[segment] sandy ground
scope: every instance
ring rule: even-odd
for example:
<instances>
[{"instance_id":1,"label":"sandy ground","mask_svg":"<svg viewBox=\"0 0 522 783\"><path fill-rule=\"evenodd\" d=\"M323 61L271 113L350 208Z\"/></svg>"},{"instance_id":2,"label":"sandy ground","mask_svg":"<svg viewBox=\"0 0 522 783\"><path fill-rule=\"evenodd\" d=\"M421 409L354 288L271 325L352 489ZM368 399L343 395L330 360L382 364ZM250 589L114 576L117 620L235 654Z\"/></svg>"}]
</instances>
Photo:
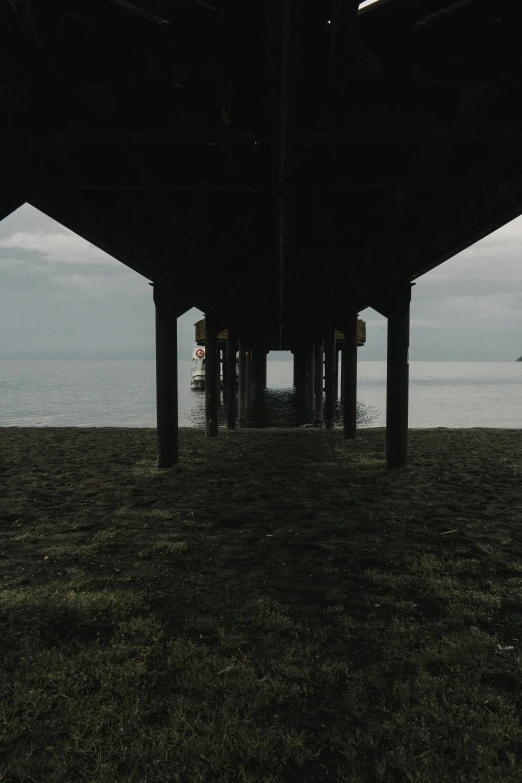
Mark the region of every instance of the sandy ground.
<instances>
[{"instance_id":1,"label":"sandy ground","mask_svg":"<svg viewBox=\"0 0 522 783\"><path fill-rule=\"evenodd\" d=\"M209 440L197 429L182 429L180 466L158 472L153 429L3 428L0 439L0 779L15 783L39 780L144 783L227 781L303 783L334 780L358 783L518 783L522 778L522 529L521 432L512 430L412 430L409 468L390 472L384 465L384 430L362 430L354 442L343 442L341 433L302 428L237 430Z\"/></svg>"},{"instance_id":2,"label":"sandy ground","mask_svg":"<svg viewBox=\"0 0 522 783\"><path fill-rule=\"evenodd\" d=\"M222 564L224 578L273 580L277 590L277 573L268 574L265 556L270 550L279 560L296 547L305 558L319 558L337 545L353 552L364 542L366 560L357 567L367 567L372 550L377 561L433 541L458 551L487 542L494 543L507 559L522 556L522 530L521 431L478 429L459 430L418 430L410 432L410 462L407 469L387 472L384 462L384 430L363 429L355 441L344 443L340 432L327 432L311 429L221 430L217 439L207 439L200 430L182 429L180 467L158 473L155 468L156 435L154 430L98 428L5 428L0 430L0 585L5 587L42 581L81 567L73 555L52 556L56 524L61 524L61 544L82 545L110 524L110 517L141 510L178 512L182 515L194 514L211 536L226 533L220 546L230 553ZM137 575L142 564L136 561L135 548L141 543L130 535L124 546L108 543L109 566ZM387 532L391 519L402 521L392 538ZM283 588L287 598L300 596L296 585ZM42 533L53 527L52 541ZM83 561L81 568L98 568ZM336 529L342 520L343 536ZM213 567L212 578L220 578Z\"/></svg>"}]
</instances>

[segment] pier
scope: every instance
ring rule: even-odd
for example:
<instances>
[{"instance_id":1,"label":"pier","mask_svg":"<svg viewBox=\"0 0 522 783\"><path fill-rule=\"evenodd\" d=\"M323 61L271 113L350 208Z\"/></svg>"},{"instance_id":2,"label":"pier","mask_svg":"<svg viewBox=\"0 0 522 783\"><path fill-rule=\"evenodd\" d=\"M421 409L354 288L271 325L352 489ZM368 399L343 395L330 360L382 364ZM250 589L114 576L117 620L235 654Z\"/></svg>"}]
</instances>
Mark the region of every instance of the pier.
<instances>
[{"instance_id":1,"label":"pier","mask_svg":"<svg viewBox=\"0 0 522 783\"><path fill-rule=\"evenodd\" d=\"M355 329L345 334L335 329L333 366L325 361L324 340L320 339L314 342L306 340L294 347L260 347L260 340L254 341L254 347L243 347L246 361L239 361L239 377L236 382L236 357L241 351L241 342L227 328L218 334L216 340L217 362L205 363L205 388L219 387L219 378L223 377L223 399L227 412L227 429L235 429L238 408L240 412L240 423L245 423L246 415L266 387L267 375L267 361L270 350L292 350L294 364L293 383L300 402L313 413L315 426L323 426L324 395L325 391L329 406L328 429L333 427L333 406L339 397L339 372L341 382L340 395L344 410L343 436L348 439L355 437L357 364L357 348L364 346L366 339L366 323L356 318ZM202 319L195 323L195 341L198 346L205 346L205 357L209 349L206 345L206 320ZM216 417L219 399L210 394L210 401L206 407L207 431L209 433L209 416ZM237 395L238 388L240 393L238 402Z\"/></svg>"},{"instance_id":2,"label":"pier","mask_svg":"<svg viewBox=\"0 0 522 783\"><path fill-rule=\"evenodd\" d=\"M332 430L338 374L342 376L345 439L355 436L357 316L370 306L388 319L388 365L386 459L389 469L405 466L408 452L408 358L412 286L416 279L522 213L520 128L512 105L521 77L518 4L501 0L450 3L446 0L382 0L361 9L358 2L275 0L164 3L160 0L96 3L78 0L72 13L59 1L10 0L0 6L0 161L0 219L28 202L152 282L156 309L158 466L167 468L178 461L176 381L177 318L194 306L205 313L209 378L217 372L214 355L224 330L228 330L227 357L239 347L240 378L238 402L228 374L229 427L242 420L264 382L267 351L287 348L294 353L296 387L319 423ZM206 435L217 436L217 385L208 383ZM345 335L340 368L337 333ZM320 393L322 356L325 370L325 396Z\"/></svg>"}]
</instances>

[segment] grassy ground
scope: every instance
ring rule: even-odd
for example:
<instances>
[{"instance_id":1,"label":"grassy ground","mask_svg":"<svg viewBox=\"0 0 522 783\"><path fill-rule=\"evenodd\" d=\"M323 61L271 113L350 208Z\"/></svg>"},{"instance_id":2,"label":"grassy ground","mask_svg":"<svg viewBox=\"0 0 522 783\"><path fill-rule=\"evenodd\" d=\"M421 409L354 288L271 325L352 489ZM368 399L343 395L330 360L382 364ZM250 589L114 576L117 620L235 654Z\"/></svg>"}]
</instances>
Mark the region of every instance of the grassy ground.
<instances>
[{"instance_id":1,"label":"grassy ground","mask_svg":"<svg viewBox=\"0 0 522 783\"><path fill-rule=\"evenodd\" d=\"M508 783L522 780L522 531L521 432L505 430L429 430L412 432L409 470L385 471L383 430L363 430L355 442L343 443L340 433L311 430L242 430L207 441L198 430L182 430L180 468L159 472L155 468L155 434L150 430L0 429L0 780L4 783L167 783L313 781L444 783Z\"/></svg>"}]
</instances>

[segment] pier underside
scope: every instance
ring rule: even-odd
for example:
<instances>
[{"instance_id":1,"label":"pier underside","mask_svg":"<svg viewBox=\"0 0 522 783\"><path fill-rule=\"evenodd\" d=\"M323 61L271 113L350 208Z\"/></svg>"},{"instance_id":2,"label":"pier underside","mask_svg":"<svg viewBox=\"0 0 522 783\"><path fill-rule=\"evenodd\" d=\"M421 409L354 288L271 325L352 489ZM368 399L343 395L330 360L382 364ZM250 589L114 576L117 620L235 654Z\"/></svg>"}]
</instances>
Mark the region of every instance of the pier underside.
<instances>
[{"instance_id":1,"label":"pier underside","mask_svg":"<svg viewBox=\"0 0 522 783\"><path fill-rule=\"evenodd\" d=\"M522 75L519 51L519 5L509 0L382 0L359 11L357 0L265 0L254 4L236 0L138 0L134 3L117 0L2 0L0 7L0 218L27 201L152 281L166 311L159 318L160 328L193 306L203 310L218 332L231 327L247 346L264 336L265 346L293 349L325 339L368 305L390 318L390 407L401 456L407 425L407 342L411 282L522 212L522 141L516 99ZM159 339L164 347L172 343L172 336Z\"/></svg>"}]
</instances>

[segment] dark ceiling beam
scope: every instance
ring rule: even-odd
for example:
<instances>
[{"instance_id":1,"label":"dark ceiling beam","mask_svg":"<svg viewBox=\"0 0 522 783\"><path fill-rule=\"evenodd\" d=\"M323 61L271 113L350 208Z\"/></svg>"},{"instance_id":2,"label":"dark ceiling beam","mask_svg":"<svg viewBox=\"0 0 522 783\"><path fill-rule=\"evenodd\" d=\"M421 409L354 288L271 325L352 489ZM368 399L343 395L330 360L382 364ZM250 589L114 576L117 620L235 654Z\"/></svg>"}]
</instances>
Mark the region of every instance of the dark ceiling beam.
<instances>
[{"instance_id":1,"label":"dark ceiling beam","mask_svg":"<svg viewBox=\"0 0 522 783\"><path fill-rule=\"evenodd\" d=\"M169 21L145 10L136 4L132 3L127 0L109 0L109 2L132 14L140 17L151 23L156 24L166 25L170 26L171 24Z\"/></svg>"},{"instance_id":2,"label":"dark ceiling beam","mask_svg":"<svg viewBox=\"0 0 522 783\"><path fill-rule=\"evenodd\" d=\"M416 250L411 260L413 268L412 280L416 279L474 244L518 217L522 214L522 187L518 187L508 196L495 206L474 215L472 212L467 213L466 218L449 237L445 237L442 241L434 239L433 245Z\"/></svg>"},{"instance_id":3,"label":"dark ceiling beam","mask_svg":"<svg viewBox=\"0 0 522 783\"><path fill-rule=\"evenodd\" d=\"M277 270L277 316L280 345L283 339L285 266L286 242L286 213L287 199L286 186L287 150L290 114L292 113L293 100L290 74L291 66L291 28L293 0L269 0L267 7L268 51L268 80L270 99L272 165L273 177L273 188L272 195L273 209L274 265Z\"/></svg>"},{"instance_id":4,"label":"dark ceiling beam","mask_svg":"<svg viewBox=\"0 0 522 783\"><path fill-rule=\"evenodd\" d=\"M443 19L445 19L460 11L464 10L477 2L483 2L483 0L459 0L456 2L452 3L441 9L425 17L418 20L414 23L414 28L423 28L428 29L435 23Z\"/></svg>"},{"instance_id":5,"label":"dark ceiling beam","mask_svg":"<svg viewBox=\"0 0 522 783\"><path fill-rule=\"evenodd\" d=\"M518 182L522 182L522 175L515 169L510 177L510 172L503 172L496 175L488 173L482 177L477 172L467 178L460 176L421 175L413 177L372 175L372 171L360 176L334 181L325 181L317 182L311 178L304 182L290 182L287 187L288 192L308 193L318 197L322 194L350 190L379 191L383 193L405 187L411 187L474 192L483 191L489 194L491 186L503 187ZM66 188L75 192L93 192L121 194L155 194L184 192L191 193L252 193L269 195L272 190L268 187L243 185L229 185L225 183L212 183L184 185L172 184L111 183L77 181L72 184L70 181L51 179L40 179L40 185L50 191L53 187ZM167 202L158 205L163 212L168 206Z\"/></svg>"},{"instance_id":6,"label":"dark ceiling beam","mask_svg":"<svg viewBox=\"0 0 522 783\"><path fill-rule=\"evenodd\" d=\"M331 15L330 26L329 80L331 85L335 84L336 79L343 71L346 63L351 54L353 36L358 10L360 0L334 0Z\"/></svg>"},{"instance_id":7,"label":"dark ceiling beam","mask_svg":"<svg viewBox=\"0 0 522 783\"><path fill-rule=\"evenodd\" d=\"M73 187L75 191L96 191L105 192L112 191L116 193L159 193L182 192L200 192L204 193L219 192L242 193L264 193L268 195L272 190L268 187L245 185L232 185L215 183L196 184L190 185L142 183L104 183L74 182L74 186L69 182L45 180L46 187L52 187L55 183L59 186L67 185L69 187ZM166 204L162 204L163 209Z\"/></svg>"},{"instance_id":8,"label":"dark ceiling beam","mask_svg":"<svg viewBox=\"0 0 522 783\"><path fill-rule=\"evenodd\" d=\"M8 0L8 3L19 21L33 40L38 43L40 48L44 49L44 43L33 5L32 0Z\"/></svg>"},{"instance_id":9,"label":"dark ceiling beam","mask_svg":"<svg viewBox=\"0 0 522 783\"><path fill-rule=\"evenodd\" d=\"M15 211L21 206L25 203L25 198L20 195L11 195L5 198L3 194L0 195L0 222L7 217Z\"/></svg>"},{"instance_id":10,"label":"dark ceiling beam","mask_svg":"<svg viewBox=\"0 0 522 783\"><path fill-rule=\"evenodd\" d=\"M33 192L28 202L37 209L80 236L109 255L148 279L154 281L156 277L155 271L146 260L140 259L135 247L131 249L125 246L118 238L114 239L107 231L106 225L102 227L94 220L84 220L80 211L76 209L68 193L57 194L56 192L51 195L37 192Z\"/></svg>"},{"instance_id":11,"label":"dark ceiling beam","mask_svg":"<svg viewBox=\"0 0 522 783\"><path fill-rule=\"evenodd\" d=\"M227 133L223 132L193 133L179 133L174 130L170 132L130 133L107 133L102 131L62 133L58 134L32 135L31 140L32 145L36 147L59 146L84 146L95 147L118 146L125 144L129 146L194 145L252 146L256 144L268 144L268 139L264 133ZM6 135L0 132L0 140Z\"/></svg>"},{"instance_id":12,"label":"dark ceiling beam","mask_svg":"<svg viewBox=\"0 0 522 783\"><path fill-rule=\"evenodd\" d=\"M394 126L383 112L380 123L377 116L372 126L357 129L356 121L349 130L296 130L292 135L293 144L325 145L373 144L407 142L429 144L436 144L441 142L480 141L511 141L518 142L522 141L522 132L520 128L484 122L472 127L446 127L425 125L416 127L400 125ZM62 147L118 147L124 144L130 147L135 146L219 145L245 147L268 143L267 137L262 133L230 134L208 133L209 134L146 133L142 134L102 133L93 133L34 134L27 137L27 141L33 148ZM10 140L13 134L0 133L0 142Z\"/></svg>"}]
</instances>

